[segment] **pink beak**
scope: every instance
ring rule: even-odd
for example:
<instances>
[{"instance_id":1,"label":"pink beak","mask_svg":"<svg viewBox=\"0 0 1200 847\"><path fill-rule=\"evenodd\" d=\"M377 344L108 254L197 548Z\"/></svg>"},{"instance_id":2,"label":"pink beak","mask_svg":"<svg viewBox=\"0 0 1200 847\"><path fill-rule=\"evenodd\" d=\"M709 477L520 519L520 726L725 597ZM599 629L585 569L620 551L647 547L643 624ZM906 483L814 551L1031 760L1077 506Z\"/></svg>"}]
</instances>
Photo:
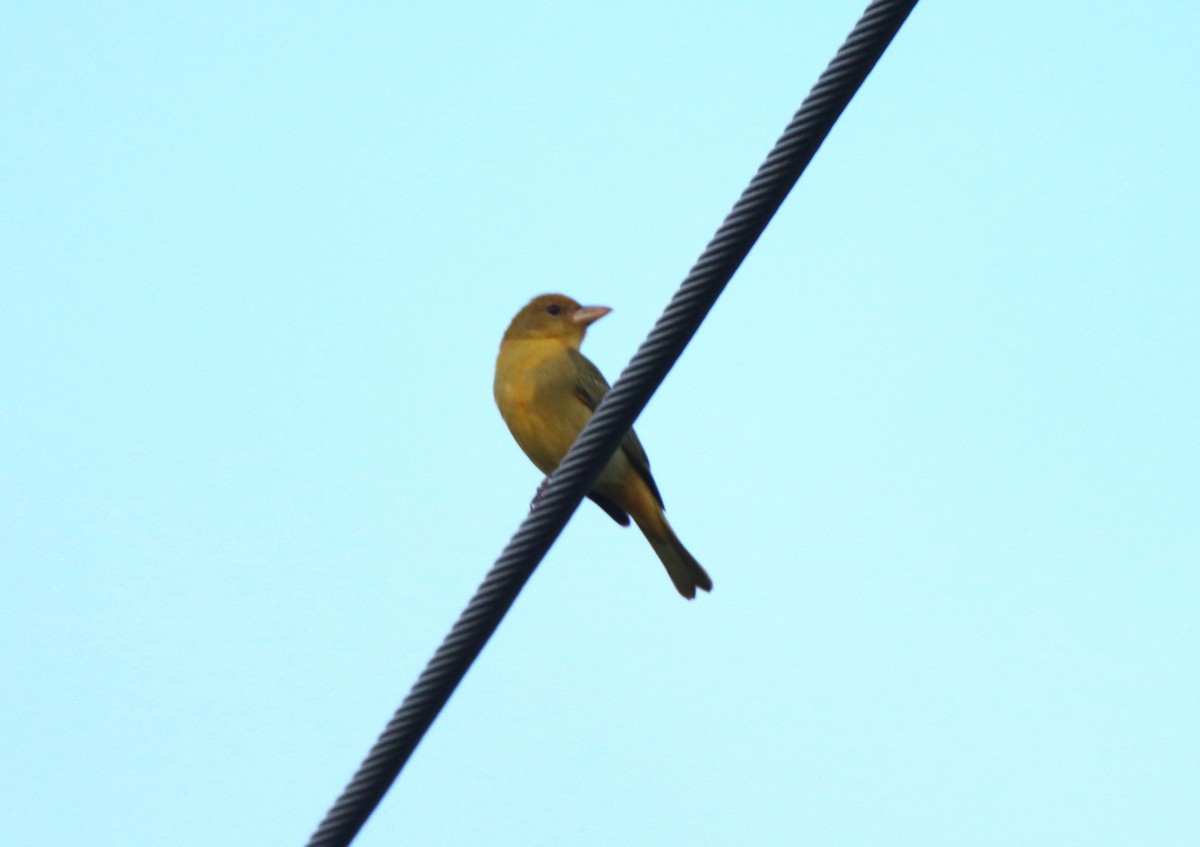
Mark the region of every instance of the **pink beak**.
<instances>
[{"instance_id":1,"label":"pink beak","mask_svg":"<svg viewBox=\"0 0 1200 847\"><path fill-rule=\"evenodd\" d=\"M599 306L589 306L577 309L571 316L572 321L578 325L585 328L606 315L612 311L609 307Z\"/></svg>"}]
</instances>

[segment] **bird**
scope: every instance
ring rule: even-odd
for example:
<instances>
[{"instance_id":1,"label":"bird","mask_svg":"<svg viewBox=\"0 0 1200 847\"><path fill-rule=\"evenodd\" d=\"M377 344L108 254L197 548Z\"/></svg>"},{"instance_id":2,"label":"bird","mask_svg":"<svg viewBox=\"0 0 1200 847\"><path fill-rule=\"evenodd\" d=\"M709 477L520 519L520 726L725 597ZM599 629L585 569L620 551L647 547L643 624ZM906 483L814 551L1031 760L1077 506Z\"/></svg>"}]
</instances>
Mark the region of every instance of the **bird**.
<instances>
[{"instance_id":1,"label":"bird","mask_svg":"<svg viewBox=\"0 0 1200 847\"><path fill-rule=\"evenodd\" d=\"M531 461L547 477L556 469L610 387L598 368L579 351L588 327L612 311L606 306L584 306L564 294L545 294L535 297L514 316L503 336L496 362L493 390L495 402L514 439ZM712 579L678 539L665 516L662 496L651 473L647 455L635 432L631 428L587 495L621 526L629 526L631 517L649 542L679 593L690 601L698 590L712 590Z\"/></svg>"}]
</instances>

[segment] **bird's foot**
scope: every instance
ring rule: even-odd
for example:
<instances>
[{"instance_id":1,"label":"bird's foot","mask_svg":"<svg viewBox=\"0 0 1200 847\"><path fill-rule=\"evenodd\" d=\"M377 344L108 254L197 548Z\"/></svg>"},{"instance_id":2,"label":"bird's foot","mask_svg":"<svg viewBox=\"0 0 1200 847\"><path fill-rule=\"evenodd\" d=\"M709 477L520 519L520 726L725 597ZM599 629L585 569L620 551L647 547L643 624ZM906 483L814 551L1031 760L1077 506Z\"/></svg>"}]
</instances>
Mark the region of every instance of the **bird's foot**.
<instances>
[{"instance_id":1,"label":"bird's foot","mask_svg":"<svg viewBox=\"0 0 1200 847\"><path fill-rule=\"evenodd\" d=\"M535 507L542 497L549 486L550 478L546 477L542 481L537 490L534 497L531 501L530 506L530 511Z\"/></svg>"}]
</instances>

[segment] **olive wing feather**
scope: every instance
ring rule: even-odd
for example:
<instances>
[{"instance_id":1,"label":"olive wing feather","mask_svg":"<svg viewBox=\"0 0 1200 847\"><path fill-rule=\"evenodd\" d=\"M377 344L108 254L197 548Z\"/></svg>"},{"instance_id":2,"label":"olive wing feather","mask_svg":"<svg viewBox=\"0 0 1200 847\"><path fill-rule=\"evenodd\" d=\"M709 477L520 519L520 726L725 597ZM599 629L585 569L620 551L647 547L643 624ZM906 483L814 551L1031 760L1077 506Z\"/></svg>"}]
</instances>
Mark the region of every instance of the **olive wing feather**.
<instances>
[{"instance_id":1,"label":"olive wing feather","mask_svg":"<svg viewBox=\"0 0 1200 847\"><path fill-rule=\"evenodd\" d=\"M575 395L593 412L611 388L597 367L581 353L577 350L571 349L569 353L575 366L572 370L575 377ZM631 428L622 441L620 447L635 470L646 483L659 505L663 507L662 497L652 476L647 455L635 432ZM593 500L616 519L609 507L593 496ZM628 518L624 521L617 520L624 525L628 525ZM612 508L617 508L612 502L607 501Z\"/></svg>"}]
</instances>

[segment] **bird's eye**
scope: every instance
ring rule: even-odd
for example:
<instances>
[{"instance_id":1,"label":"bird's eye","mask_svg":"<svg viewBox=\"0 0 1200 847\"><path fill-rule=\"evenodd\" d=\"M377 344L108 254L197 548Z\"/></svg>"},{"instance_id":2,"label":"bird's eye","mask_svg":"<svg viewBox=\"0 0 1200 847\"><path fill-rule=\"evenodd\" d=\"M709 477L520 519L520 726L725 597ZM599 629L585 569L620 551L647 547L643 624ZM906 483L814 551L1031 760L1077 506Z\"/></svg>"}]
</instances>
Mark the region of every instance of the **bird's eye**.
<instances>
[{"instance_id":1,"label":"bird's eye","mask_svg":"<svg viewBox=\"0 0 1200 847\"><path fill-rule=\"evenodd\" d=\"M557 304L553 304L547 307L547 312L551 315L559 315L561 311L561 307Z\"/></svg>"}]
</instances>

